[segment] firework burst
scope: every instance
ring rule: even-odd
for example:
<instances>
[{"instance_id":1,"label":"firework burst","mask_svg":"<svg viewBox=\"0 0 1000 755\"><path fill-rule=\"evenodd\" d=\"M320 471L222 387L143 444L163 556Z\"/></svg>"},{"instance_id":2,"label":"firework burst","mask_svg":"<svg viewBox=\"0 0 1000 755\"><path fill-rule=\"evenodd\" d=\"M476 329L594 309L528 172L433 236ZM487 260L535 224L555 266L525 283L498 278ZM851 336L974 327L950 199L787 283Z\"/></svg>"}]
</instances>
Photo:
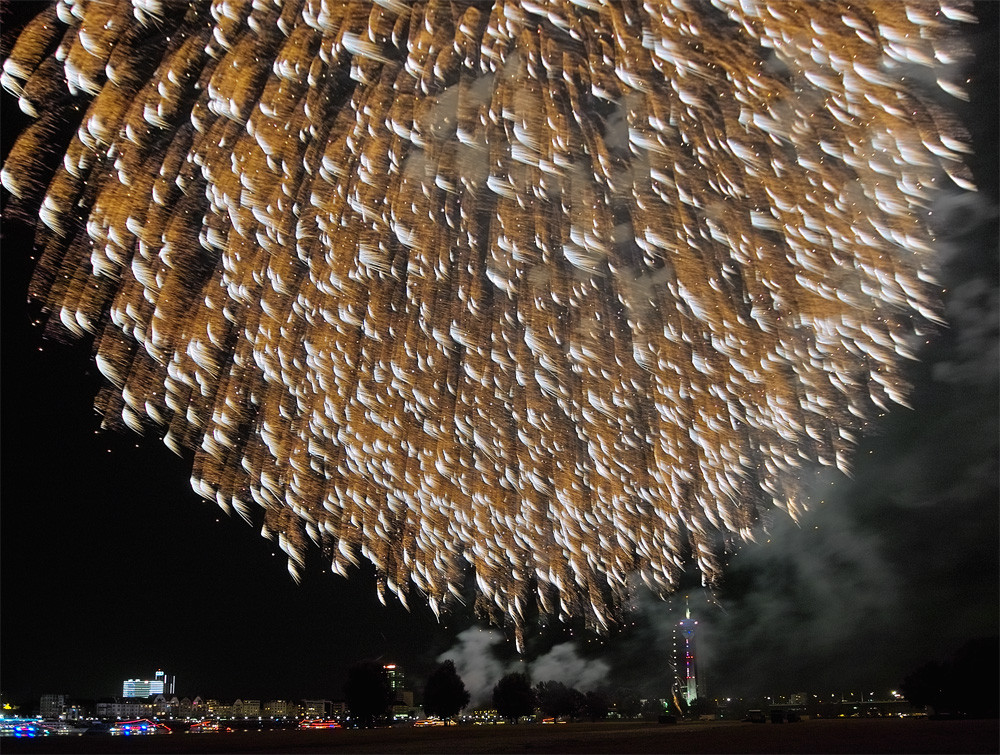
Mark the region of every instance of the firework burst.
<instances>
[{"instance_id":1,"label":"firework burst","mask_svg":"<svg viewBox=\"0 0 1000 755\"><path fill-rule=\"evenodd\" d=\"M937 318L927 206L943 177L970 189L962 131L928 95L928 80L953 95L962 91L942 74L961 55L954 23L974 21L961 3L537 0L488 2L281 0L60 0L25 28L3 65L3 84L36 120L18 139L2 170L3 186L38 213L42 257L30 290L51 312L50 329L95 337L97 364L113 386L97 398L107 424L160 430L171 449L193 449L195 491L247 517L260 506L265 536L277 538L295 575L311 540L323 547L337 573L366 558L401 601L415 587L437 612L459 597L467 570L475 575L479 610L520 630L530 607L607 627L636 573L660 594L673 590L689 558L710 582L719 576L719 538L747 539L765 507L800 511L800 469L817 464L846 468L852 441L874 414L906 396L899 363L913 356L920 324ZM67 123L74 125L54 172L46 158Z\"/></svg>"}]
</instances>

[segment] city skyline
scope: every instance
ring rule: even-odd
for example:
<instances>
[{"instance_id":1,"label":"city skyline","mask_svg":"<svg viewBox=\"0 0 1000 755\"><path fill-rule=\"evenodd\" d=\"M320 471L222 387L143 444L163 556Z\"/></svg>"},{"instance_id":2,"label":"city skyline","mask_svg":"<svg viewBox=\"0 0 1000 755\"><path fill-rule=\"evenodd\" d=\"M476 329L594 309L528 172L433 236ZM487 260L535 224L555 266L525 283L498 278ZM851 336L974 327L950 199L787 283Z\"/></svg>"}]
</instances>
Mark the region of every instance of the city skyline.
<instances>
[{"instance_id":1,"label":"city skyline","mask_svg":"<svg viewBox=\"0 0 1000 755\"><path fill-rule=\"evenodd\" d=\"M155 693L147 695L103 695L91 696L51 691L42 695L36 700L4 700L5 704L37 708L40 715L47 718L58 717L53 711L60 706L76 715L80 715L81 705L114 702L121 704L146 705L182 705L207 706L206 711L216 705L230 710L245 705L257 705L257 710L252 716L283 716L292 714L284 710L281 704L301 706L304 712L299 715L315 715L309 708L321 702L341 706L345 703L344 694L330 694L319 698L294 695L286 698L253 697L248 695L223 696L195 693ZM727 695L724 691L717 695L705 695L700 699L718 704L766 701L776 705L793 705L816 701L827 703L853 703L877 701L903 702L907 698L895 689L870 689L873 685L861 685L852 690L826 691L793 691L761 690L755 694L738 697ZM423 704L422 686L413 687L409 684L401 685L392 686L394 692L405 692L412 701L409 707L420 708ZM664 709L677 713L677 698L669 694L649 698L663 703ZM634 690L623 688L611 689L603 685L593 686L614 700L623 694L632 694ZM487 710L493 707L492 701L481 700L477 703L470 702L463 710L466 714L474 710ZM539 678L531 680L534 685L555 681ZM276 712L268 711L272 704L281 709ZM16 715L26 715L28 710L17 710ZM700 698L696 696L684 701L690 703ZM238 713L244 718L251 713ZM11 707L6 715L15 713ZM592 691L588 684L584 689Z\"/></svg>"},{"instance_id":2,"label":"city skyline","mask_svg":"<svg viewBox=\"0 0 1000 755\"><path fill-rule=\"evenodd\" d=\"M190 487L190 458L178 459L155 437L102 431L90 406L103 383L84 344L69 345L43 339L35 305L25 306L31 233L6 213L3 222L3 501L2 694L17 699L55 692L68 667L87 689L111 689L153 659L194 687L259 698L322 697L322 690L341 689L348 666L364 658L393 659L423 678L476 622L470 601L438 621L422 600L411 600L409 612L391 598L381 607L371 567L351 568L349 580L328 573L327 558L315 549L308 551L300 585L292 581L277 543L260 540L258 520L251 527L197 497ZM995 304L996 289L996 56L976 63L972 103L962 111L977 142L972 166L981 185L978 199L958 198L940 210L951 219L943 234L949 324L909 369L916 384L911 410L896 407L856 449L853 477L817 477L812 486L818 504L797 526L781 516L767 517L768 534L728 555L728 570L715 596L699 592L697 575L690 575L678 595L694 594L706 675L714 689L753 684L790 690L865 680L889 689L924 661L945 658L967 639L996 633L997 539ZM542 627L527 637L523 661L514 652L512 632L489 646L501 666L529 665L569 642L583 665L605 662L612 683L653 689L665 678L646 671L650 651L663 669L678 602L660 603L638 588L630 616L602 637L573 622ZM997 47L997 9L980 3L981 25L969 33L985 51ZM16 119L16 102L3 94L5 151Z\"/></svg>"}]
</instances>

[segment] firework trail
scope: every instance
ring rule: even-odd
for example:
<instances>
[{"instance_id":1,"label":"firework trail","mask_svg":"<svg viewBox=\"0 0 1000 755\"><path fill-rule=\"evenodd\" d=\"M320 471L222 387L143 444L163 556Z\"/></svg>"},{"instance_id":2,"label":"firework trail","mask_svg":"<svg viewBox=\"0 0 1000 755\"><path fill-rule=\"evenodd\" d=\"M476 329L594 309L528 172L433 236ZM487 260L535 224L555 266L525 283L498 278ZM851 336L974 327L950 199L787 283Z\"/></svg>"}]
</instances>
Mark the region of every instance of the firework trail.
<instances>
[{"instance_id":1,"label":"firework trail","mask_svg":"<svg viewBox=\"0 0 1000 755\"><path fill-rule=\"evenodd\" d=\"M479 611L520 631L530 607L607 627L636 573L658 593L670 592L690 558L710 582L717 579L719 538L746 538L764 508L800 509L799 469L817 463L845 468L852 441L878 411L905 398L900 366L937 312L926 208L944 178L971 189L961 128L922 89L928 80L956 97L962 91L942 75L961 55L956 23L974 21L962 2L888 2L504 0L494 2L281 0L60 0L26 27L3 64L3 84L35 120L16 142L2 170L3 186L40 217L38 240L44 249L30 291L51 313L49 330L95 337L97 364L113 385L97 398L107 424L161 429L170 448L194 450L194 490L247 517L261 506L264 535L277 538L296 574L310 539L323 546L336 573L367 558L400 600L415 586L437 612L459 597L466 569L475 573Z\"/></svg>"}]
</instances>

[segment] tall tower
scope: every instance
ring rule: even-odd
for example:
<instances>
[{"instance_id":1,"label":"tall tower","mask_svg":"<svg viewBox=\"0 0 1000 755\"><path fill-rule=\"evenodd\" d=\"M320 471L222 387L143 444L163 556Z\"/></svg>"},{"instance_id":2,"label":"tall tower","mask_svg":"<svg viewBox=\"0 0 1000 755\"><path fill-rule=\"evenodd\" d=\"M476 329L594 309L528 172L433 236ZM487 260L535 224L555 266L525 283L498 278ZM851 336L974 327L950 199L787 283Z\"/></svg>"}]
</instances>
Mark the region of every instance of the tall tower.
<instances>
[{"instance_id":1,"label":"tall tower","mask_svg":"<svg viewBox=\"0 0 1000 755\"><path fill-rule=\"evenodd\" d=\"M685 597L685 618L679 621L674 632L674 662L677 691L680 697L689 705L698 697L696 651L695 637L696 633L697 621L691 619L690 609Z\"/></svg>"},{"instance_id":2,"label":"tall tower","mask_svg":"<svg viewBox=\"0 0 1000 755\"><path fill-rule=\"evenodd\" d=\"M155 672L154 680L162 684L161 693L172 695L175 693L175 678L173 674L168 674L160 669Z\"/></svg>"}]
</instances>

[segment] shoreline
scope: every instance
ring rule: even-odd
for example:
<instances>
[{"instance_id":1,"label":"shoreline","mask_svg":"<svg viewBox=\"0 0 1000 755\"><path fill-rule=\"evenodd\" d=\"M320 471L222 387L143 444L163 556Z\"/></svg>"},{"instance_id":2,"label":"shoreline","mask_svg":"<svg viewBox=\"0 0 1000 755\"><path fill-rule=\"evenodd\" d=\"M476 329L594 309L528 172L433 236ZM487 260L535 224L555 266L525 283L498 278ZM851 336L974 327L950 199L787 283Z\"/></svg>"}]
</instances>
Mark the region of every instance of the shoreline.
<instances>
[{"instance_id":1,"label":"shoreline","mask_svg":"<svg viewBox=\"0 0 1000 755\"><path fill-rule=\"evenodd\" d=\"M353 730L236 732L227 734L177 734L136 737L87 736L51 737L29 740L5 737L0 748L7 755L22 753L226 753L477 753L913 753L996 753L1000 750L1000 723L995 719L957 720L898 719L815 719L789 724L757 724L741 722L701 722L670 725L641 722L572 723L555 725L534 724Z\"/></svg>"}]
</instances>

